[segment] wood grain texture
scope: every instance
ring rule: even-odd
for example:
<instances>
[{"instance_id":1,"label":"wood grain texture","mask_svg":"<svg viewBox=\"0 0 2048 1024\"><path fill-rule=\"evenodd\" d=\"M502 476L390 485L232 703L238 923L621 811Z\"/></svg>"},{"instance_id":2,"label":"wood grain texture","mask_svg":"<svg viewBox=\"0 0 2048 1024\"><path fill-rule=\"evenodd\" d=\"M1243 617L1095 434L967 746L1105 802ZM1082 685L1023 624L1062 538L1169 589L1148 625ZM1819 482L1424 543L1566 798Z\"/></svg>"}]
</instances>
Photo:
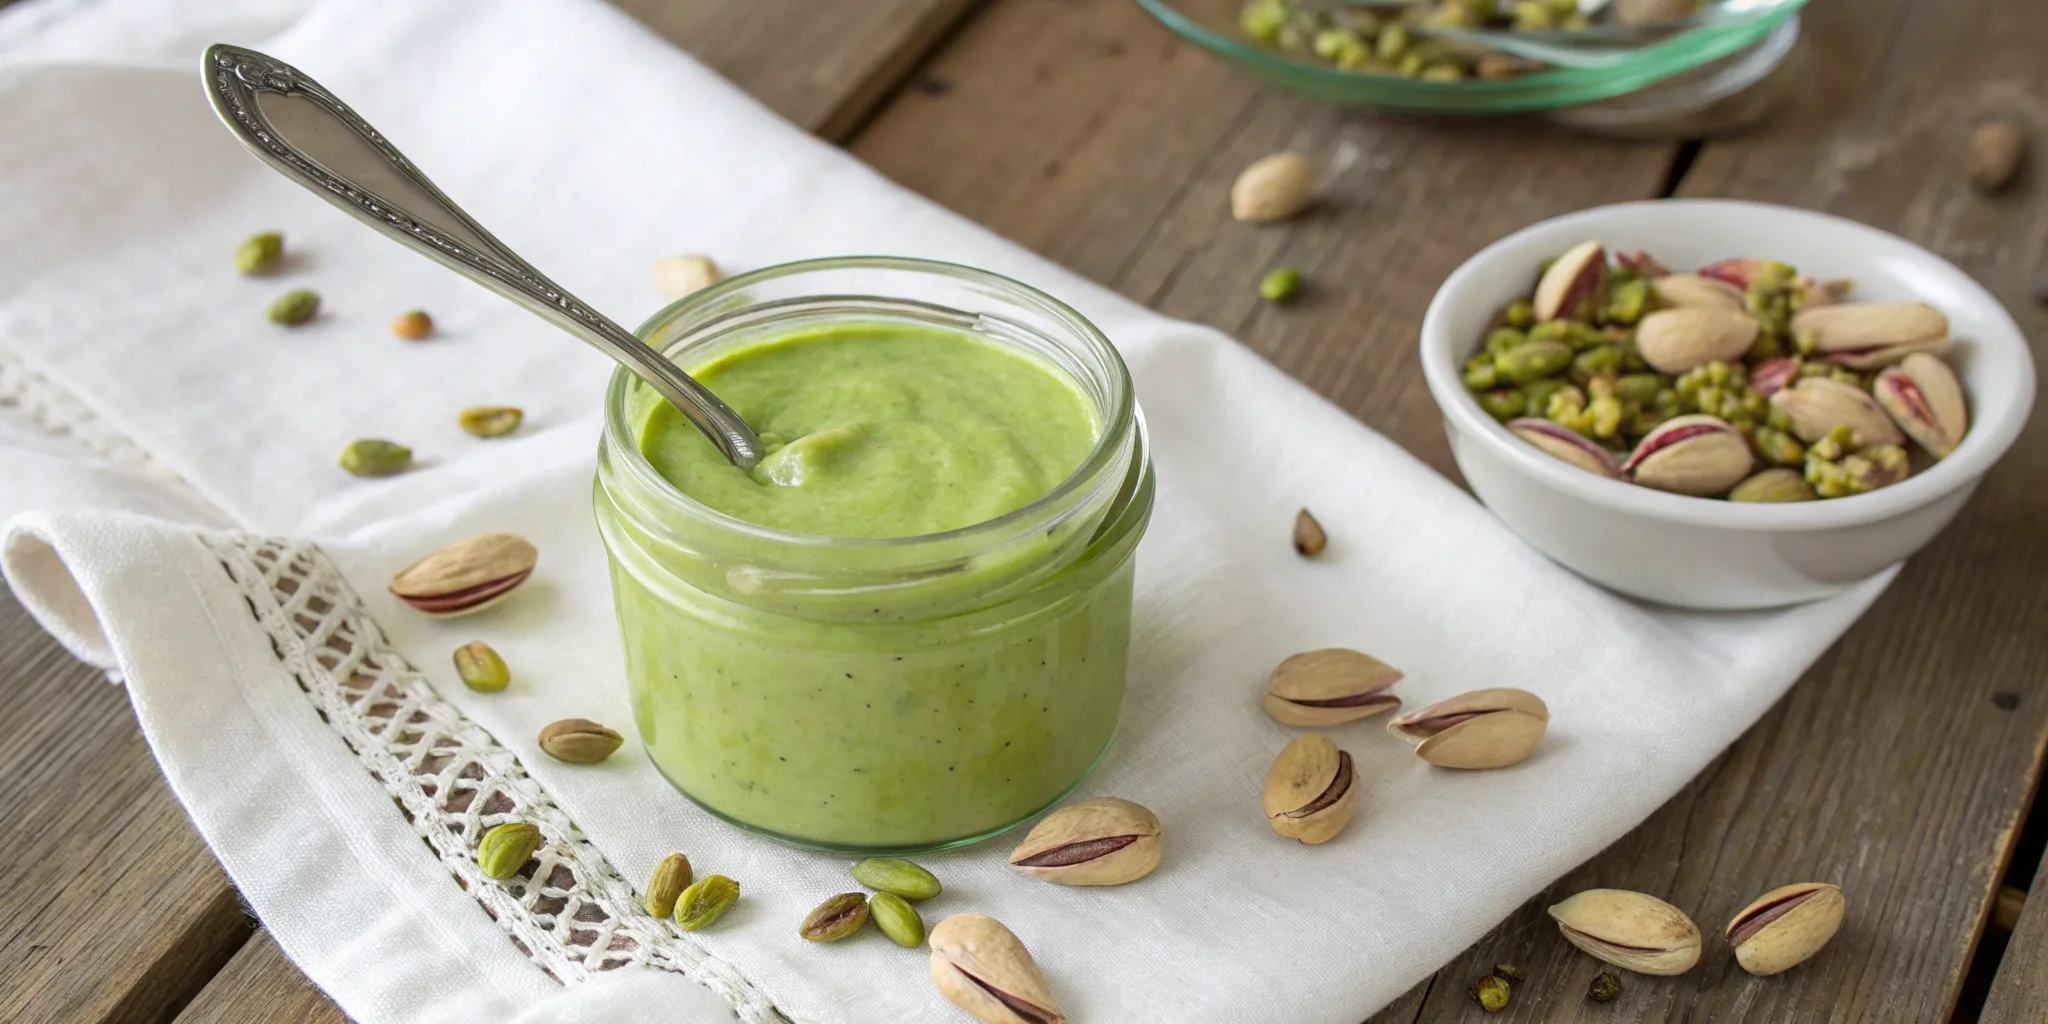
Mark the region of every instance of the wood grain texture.
<instances>
[{"instance_id":1,"label":"wood grain texture","mask_svg":"<svg viewBox=\"0 0 2048 1024\"><path fill-rule=\"evenodd\" d=\"M169 792L138 730L123 690L72 658L0 588L0 687L6 692L8 713L0 718L0 833L0 862L10 866L9 884L0 890L0 1021L158 1021L173 1015L240 946L250 930L224 875Z\"/></svg>"},{"instance_id":2,"label":"wood grain texture","mask_svg":"<svg viewBox=\"0 0 2048 1024\"><path fill-rule=\"evenodd\" d=\"M267 1024L346 1024L348 1018L287 959L266 931L258 931L249 939L196 999L176 1019L176 1024L242 1024L259 1020Z\"/></svg>"},{"instance_id":3,"label":"wood grain texture","mask_svg":"<svg viewBox=\"0 0 2048 1024\"><path fill-rule=\"evenodd\" d=\"M611 0L661 36L688 51L789 120L825 138L839 142L864 121L918 63L981 0L859 0L855 2L820 2L816 0Z\"/></svg>"},{"instance_id":4,"label":"wood grain texture","mask_svg":"<svg viewBox=\"0 0 2048 1024\"><path fill-rule=\"evenodd\" d=\"M2016 927L1994 980L1981 1020L1985 1024L2035 1024L2048 1019L2048 905L2040 905L2029 915L2022 905ZM2048 881L2048 863L2036 872L2034 883L2037 887Z\"/></svg>"}]
</instances>

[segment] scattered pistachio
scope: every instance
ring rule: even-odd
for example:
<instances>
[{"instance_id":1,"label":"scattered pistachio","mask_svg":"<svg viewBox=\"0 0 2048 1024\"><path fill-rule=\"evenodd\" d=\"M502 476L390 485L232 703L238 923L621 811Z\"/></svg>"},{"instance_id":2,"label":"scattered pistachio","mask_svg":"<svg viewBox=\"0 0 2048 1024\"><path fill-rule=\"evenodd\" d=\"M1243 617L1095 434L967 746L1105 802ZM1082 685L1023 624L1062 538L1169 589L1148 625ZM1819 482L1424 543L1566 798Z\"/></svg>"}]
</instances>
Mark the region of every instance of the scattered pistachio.
<instances>
[{"instance_id":1,"label":"scattered pistachio","mask_svg":"<svg viewBox=\"0 0 2048 1024\"><path fill-rule=\"evenodd\" d=\"M432 332L434 325L430 316L424 311L415 309L400 315L390 326L391 333L404 340L417 341L426 339Z\"/></svg>"},{"instance_id":2,"label":"scattered pistachio","mask_svg":"<svg viewBox=\"0 0 2048 1024\"><path fill-rule=\"evenodd\" d=\"M1565 938L1580 949L1609 964L1642 974L1675 975L1684 973L1696 964L1702 951L1699 930L1685 914L1669 904L1648 895L1623 890L1595 889L1581 892L1548 909Z\"/></svg>"},{"instance_id":3,"label":"scattered pistachio","mask_svg":"<svg viewBox=\"0 0 2048 1024\"><path fill-rule=\"evenodd\" d=\"M338 459L338 465L347 472L358 477L380 477L398 474L411 467L414 455L410 448L383 439L360 439L349 444Z\"/></svg>"},{"instance_id":4,"label":"scattered pistachio","mask_svg":"<svg viewBox=\"0 0 2048 1024\"><path fill-rule=\"evenodd\" d=\"M1610 1002L1621 994L1623 987L1618 975L1610 971L1602 971L1597 974L1589 985L1588 998L1595 1002L1602 1003Z\"/></svg>"},{"instance_id":5,"label":"scattered pistachio","mask_svg":"<svg viewBox=\"0 0 2048 1024\"><path fill-rule=\"evenodd\" d=\"M1293 541L1295 548L1300 555L1311 558L1321 554L1327 545L1327 535L1317 519L1304 507L1298 513L1294 524Z\"/></svg>"},{"instance_id":6,"label":"scattered pistachio","mask_svg":"<svg viewBox=\"0 0 2048 1024\"><path fill-rule=\"evenodd\" d=\"M1725 934L1739 964L1751 974L1765 976L1780 973L1812 957L1834 937L1844 918L1845 902L1840 888L1829 883L1795 883L1770 891L1748 905L1729 922Z\"/></svg>"},{"instance_id":7,"label":"scattered pistachio","mask_svg":"<svg viewBox=\"0 0 2048 1024\"><path fill-rule=\"evenodd\" d=\"M1312 845L1328 842L1349 822L1355 810L1357 791L1353 762L1349 753L1341 751L1324 735L1311 733L1299 736L1280 752L1266 778L1262 802L1269 824L1278 835Z\"/></svg>"},{"instance_id":8,"label":"scattered pistachio","mask_svg":"<svg viewBox=\"0 0 2048 1024\"><path fill-rule=\"evenodd\" d=\"M895 858L869 858L855 864L850 871L854 879L871 889L892 894L914 903L938 896L942 890L941 883L930 871L911 861Z\"/></svg>"},{"instance_id":9,"label":"scattered pistachio","mask_svg":"<svg viewBox=\"0 0 2048 1024\"><path fill-rule=\"evenodd\" d=\"M267 316L274 323L289 326L301 325L313 319L321 305L318 293L305 289L289 291L277 299L268 307Z\"/></svg>"},{"instance_id":10,"label":"scattered pistachio","mask_svg":"<svg viewBox=\"0 0 2048 1024\"><path fill-rule=\"evenodd\" d=\"M555 722L542 729L537 742L544 752L558 760L571 763L595 763L605 760L624 743L620 733L589 720L573 718Z\"/></svg>"},{"instance_id":11,"label":"scattered pistachio","mask_svg":"<svg viewBox=\"0 0 2048 1024\"><path fill-rule=\"evenodd\" d=\"M2011 125L2001 122L1988 122L1975 129L1970 138L1966 171L1971 185L1983 195L1992 195L2001 192L2014 178L2024 160L2025 148L2023 137Z\"/></svg>"},{"instance_id":12,"label":"scattered pistachio","mask_svg":"<svg viewBox=\"0 0 2048 1024\"><path fill-rule=\"evenodd\" d=\"M660 295L671 300L679 299L718 282L723 276L715 263L708 257L700 255L682 255L662 258L655 262L653 271L655 285Z\"/></svg>"},{"instance_id":13,"label":"scattered pistachio","mask_svg":"<svg viewBox=\"0 0 2048 1024\"><path fill-rule=\"evenodd\" d=\"M408 605L431 616L448 617L475 612L503 598L531 574L537 561L537 550L524 538L508 533L492 533L471 537L444 547L399 572L390 583L390 592Z\"/></svg>"},{"instance_id":14,"label":"scattered pistachio","mask_svg":"<svg viewBox=\"0 0 2048 1024\"><path fill-rule=\"evenodd\" d=\"M1142 805L1116 798L1095 798L1061 808L1043 818L1010 855L1008 864L1026 874L1063 885L1090 886L1120 885L1146 876L1157 866L1162 850L1161 826L1157 817Z\"/></svg>"},{"instance_id":15,"label":"scattered pistachio","mask_svg":"<svg viewBox=\"0 0 2048 1024\"><path fill-rule=\"evenodd\" d=\"M518 428L523 418L523 411L517 407L501 406L483 406L464 409L459 417L459 426L467 433L480 438L492 438L509 434Z\"/></svg>"},{"instance_id":16,"label":"scattered pistachio","mask_svg":"<svg viewBox=\"0 0 2048 1024\"><path fill-rule=\"evenodd\" d=\"M866 925L870 914L867 898L862 893L843 893L829 898L812 911L800 925L799 935L806 940L816 942L834 942L850 937Z\"/></svg>"},{"instance_id":17,"label":"scattered pistachio","mask_svg":"<svg viewBox=\"0 0 2048 1024\"><path fill-rule=\"evenodd\" d=\"M1269 716L1282 724L1315 727L1338 725L1388 711L1400 705L1400 699L1389 692L1404 674L1369 655L1350 649L1330 648L1296 654L1282 661L1269 676L1262 705Z\"/></svg>"},{"instance_id":18,"label":"scattered pistachio","mask_svg":"<svg viewBox=\"0 0 2048 1024\"><path fill-rule=\"evenodd\" d=\"M951 1002L985 1024L1066 1024L1067 1019L1057 1008L1043 974L1025 947L1010 930L991 917L961 913L939 923L930 933L930 973L940 993Z\"/></svg>"},{"instance_id":19,"label":"scattered pistachio","mask_svg":"<svg viewBox=\"0 0 2048 1024\"><path fill-rule=\"evenodd\" d=\"M1489 974L1477 980L1473 985L1472 993L1475 1000L1485 1012L1491 1013L1501 1011L1507 1007L1510 1000L1511 988L1509 982L1493 974Z\"/></svg>"},{"instance_id":20,"label":"scattered pistachio","mask_svg":"<svg viewBox=\"0 0 2048 1024\"><path fill-rule=\"evenodd\" d=\"M1233 217L1239 221L1264 222L1283 220L1294 216L1306 208L1311 199L1313 168L1305 157L1297 153L1281 152L1257 160L1240 173L1231 190L1231 208Z\"/></svg>"},{"instance_id":21,"label":"scattered pistachio","mask_svg":"<svg viewBox=\"0 0 2048 1024\"><path fill-rule=\"evenodd\" d=\"M1262 278L1259 284L1259 295L1268 302L1281 303L1289 301L1299 293L1302 283L1302 276L1299 271L1291 267L1283 267L1271 271Z\"/></svg>"},{"instance_id":22,"label":"scattered pistachio","mask_svg":"<svg viewBox=\"0 0 2048 1024\"><path fill-rule=\"evenodd\" d=\"M1545 734L1549 717L1547 705L1533 693L1513 688L1491 688L1461 694L1391 720L1388 730L1416 744L1416 755L1438 767L1480 770L1507 767L1527 759Z\"/></svg>"},{"instance_id":23,"label":"scattered pistachio","mask_svg":"<svg viewBox=\"0 0 2048 1024\"><path fill-rule=\"evenodd\" d=\"M235 252L236 269L243 275L259 275L268 274L276 270L282 261L283 249L283 236L276 232L265 232L251 236L239 245Z\"/></svg>"},{"instance_id":24,"label":"scattered pistachio","mask_svg":"<svg viewBox=\"0 0 2048 1024\"><path fill-rule=\"evenodd\" d=\"M1513 965L1504 963L1495 965L1493 974L1512 984L1520 984L1524 979L1524 974L1519 968Z\"/></svg>"},{"instance_id":25,"label":"scattered pistachio","mask_svg":"<svg viewBox=\"0 0 2048 1024\"><path fill-rule=\"evenodd\" d=\"M541 844L542 836L537 826L525 821L499 825L486 832L479 843L477 855L480 872L487 878L501 880L517 874Z\"/></svg>"},{"instance_id":26,"label":"scattered pistachio","mask_svg":"<svg viewBox=\"0 0 2048 1024\"><path fill-rule=\"evenodd\" d=\"M692 865L684 854L674 853L660 861L645 890L645 910L656 918L668 918L673 914L678 900L693 881Z\"/></svg>"},{"instance_id":27,"label":"scattered pistachio","mask_svg":"<svg viewBox=\"0 0 2048 1024\"><path fill-rule=\"evenodd\" d=\"M697 931L713 923L735 904L740 894L739 886L734 880L722 875L712 875L696 881L686 887L678 898L674 910L675 921L687 931Z\"/></svg>"},{"instance_id":28,"label":"scattered pistachio","mask_svg":"<svg viewBox=\"0 0 2048 1024\"><path fill-rule=\"evenodd\" d=\"M916 909L904 898L889 892L875 892L867 898L869 914L879 930L900 946L914 948L922 944L925 934L924 924Z\"/></svg>"},{"instance_id":29,"label":"scattered pistachio","mask_svg":"<svg viewBox=\"0 0 2048 1024\"><path fill-rule=\"evenodd\" d=\"M509 670L502 658L493 648L480 641L473 641L457 648L453 655L453 662L459 676L467 687L477 692L497 692L506 688L510 680Z\"/></svg>"}]
</instances>

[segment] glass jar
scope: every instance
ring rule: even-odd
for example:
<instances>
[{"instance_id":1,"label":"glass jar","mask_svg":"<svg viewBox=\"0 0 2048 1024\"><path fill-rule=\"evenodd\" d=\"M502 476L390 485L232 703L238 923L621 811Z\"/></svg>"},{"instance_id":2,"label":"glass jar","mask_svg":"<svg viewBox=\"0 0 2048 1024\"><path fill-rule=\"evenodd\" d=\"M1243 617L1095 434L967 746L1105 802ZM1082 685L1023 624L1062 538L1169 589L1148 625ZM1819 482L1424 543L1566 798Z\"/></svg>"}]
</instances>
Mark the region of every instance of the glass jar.
<instances>
[{"instance_id":1,"label":"glass jar","mask_svg":"<svg viewBox=\"0 0 2048 1024\"><path fill-rule=\"evenodd\" d=\"M842 852L915 852L973 843L1022 822L1061 799L1089 774L1113 736L1124 692L1136 546L1149 520L1154 492L1147 446L1127 370L1108 340L1073 309L1021 283L962 266L897 258L843 258L788 264L733 278L670 305L643 325L639 336L688 370L787 332L851 321L949 328L1022 351L1072 381L1091 404L1100 428L1095 447L1078 469L1043 498L1000 518L944 533L899 538L849 539L781 532L741 521L697 501L660 476L641 453L640 430L659 396L623 369L610 384L595 487L597 520L608 551L636 723L653 763L694 802L731 823L791 845Z\"/></svg>"}]
</instances>

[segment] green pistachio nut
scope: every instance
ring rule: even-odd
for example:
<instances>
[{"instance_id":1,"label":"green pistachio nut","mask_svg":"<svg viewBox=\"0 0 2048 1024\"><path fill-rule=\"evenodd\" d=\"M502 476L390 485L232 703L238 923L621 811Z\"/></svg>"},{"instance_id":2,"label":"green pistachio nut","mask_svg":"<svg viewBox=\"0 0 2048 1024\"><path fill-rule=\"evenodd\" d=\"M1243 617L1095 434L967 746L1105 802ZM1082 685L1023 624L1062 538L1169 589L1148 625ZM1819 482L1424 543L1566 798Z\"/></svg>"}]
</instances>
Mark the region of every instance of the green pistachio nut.
<instances>
[{"instance_id":1,"label":"green pistachio nut","mask_svg":"<svg viewBox=\"0 0 2048 1024\"><path fill-rule=\"evenodd\" d=\"M1421 71L1419 78L1424 81L1444 83L1463 81L1466 75L1462 68L1450 63L1437 63L1428 65Z\"/></svg>"},{"instance_id":2,"label":"green pistachio nut","mask_svg":"<svg viewBox=\"0 0 2048 1024\"><path fill-rule=\"evenodd\" d=\"M1379 60L1391 63L1400 59L1408 48L1410 42L1409 31L1399 23L1385 27L1380 33L1375 42L1375 55Z\"/></svg>"},{"instance_id":3,"label":"green pistachio nut","mask_svg":"<svg viewBox=\"0 0 2048 1024\"><path fill-rule=\"evenodd\" d=\"M281 264L283 252L283 236L276 232L265 232L251 236L239 245L235 252L236 269L243 275L259 275L271 273Z\"/></svg>"},{"instance_id":4,"label":"green pistachio nut","mask_svg":"<svg viewBox=\"0 0 2048 1024\"><path fill-rule=\"evenodd\" d=\"M411 449L387 440L377 439L359 439L346 446L338 460L339 466L351 474L360 477L383 477L403 472L412 465L413 453Z\"/></svg>"},{"instance_id":5,"label":"green pistachio nut","mask_svg":"<svg viewBox=\"0 0 2048 1024\"><path fill-rule=\"evenodd\" d=\"M1817 495L1798 469L1776 467L1756 473L1735 486L1728 496L1729 501L1749 503L1781 503L1813 500Z\"/></svg>"},{"instance_id":6,"label":"green pistachio nut","mask_svg":"<svg viewBox=\"0 0 2048 1024\"><path fill-rule=\"evenodd\" d=\"M1524 330L1528 330L1535 321L1533 303L1529 298L1516 298L1506 308L1503 318L1508 326Z\"/></svg>"},{"instance_id":7,"label":"green pistachio nut","mask_svg":"<svg viewBox=\"0 0 2048 1024\"><path fill-rule=\"evenodd\" d=\"M1805 456L1805 447L1797 438L1783 429L1767 425L1756 428L1754 433L1755 447L1765 460L1777 466L1792 466L1800 464Z\"/></svg>"},{"instance_id":8,"label":"green pistachio nut","mask_svg":"<svg viewBox=\"0 0 2048 1024\"><path fill-rule=\"evenodd\" d=\"M1623 356L1619 346L1609 344L1586 349L1573 357L1570 371L1572 379L1582 384L1595 378L1617 376L1622 369Z\"/></svg>"},{"instance_id":9,"label":"green pistachio nut","mask_svg":"<svg viewBox=\"0 0 2048 1024\"><path fill-rule=\"evenodd\" d=\"M1289 266L1270 271L1259 283L1259 293L1262 298L1270 302L1285 302L1295 297L1300 291L1302 284L1302 277L1299 271Z\"/></svg>"},{"instance_id":10,"label":"green pistachio nut","mask_svg":"<svg viewBox=\"0 0 2048 1024\"><path fill-rule=\"evenodd\" d=\"M1488 334L1485 345L1485 354L1497 355L1530 339L1523 331L1510 327L1493 328Z\"/></svg>"},{"instance_id":11,"label":"green pistachio nut","mask_svg":"<svg viewBox=\"0 0 2048 1024\"><path fill-rule=\"evenodd\" d=\"M478 641L474 641L457 648L453 655L453 662L459 676L467 687L476 692L498 692L506 688L510 681L509 670L500 655L488 645Z\"/></svg>"},{"instance_id":12,"label":"green pistachio nut","mask_svg":"<svg viewBox=\"0 0 2048 1024\"><path fill-rule=\"evenodd\" d=\"M800 925L799 934L803 939L814 942L835 942L850 937L866 925L870 915L867 899L860 893L842 893L829 898L812 911Z\"/></svg>"},{"instance_id":13,"label":"green pistachio nut","mask_svg":"<svg viewBox=\"0 0 2048 1024\"><path fill-rule=\"evenodd\" d=\"M537 826L527 822L514 822L497 826L485 833L478 846L477 855L480 872L487 878L501 880L516 875L542 843L542 836Z\"/></svg>"},{"instance_id":14,"label":"green pistachio nut","mask_svg":"<svg viewBox=\"0 0 2048 1024\"><path fill-rule=\"evenodd\" d=\"M1256 0L1244 7L1240 14L1240 25L1249 36L1265 42L1275 41L1287 19L1287 6L1280 0Z\"/></svg>"},{"instance_id":15,"label":"green pistachio nut","mask_svg":"<svg viewBox=\"0 0 2048 1024\"><path fill-rule=\"evenodd\" d=\"M1508 981L1496 975L1490 974L1478 980L1473 987L1473 996L1484 1012L1491 1013L1501 1011L1507 1007L1510 1001L1511 987Z\"/></svg>"},{"instance_id":16,"label":"green pistachio nut","mask_svg":"<svg viewBox=\"0 0 2048 1024\"><path fill-rule=\"evenodd\" d=\"M1496 356L1495 363L1497 371L1504 379L1517 384L1526 384L1538 379L1549 376L1565 368L1573 358L1572 348L1560 342L1548 341L1530 341L1514 347Z\"/></svg>"},{"instance_id":17,"label":"green pistachio nut","mask_svg":"<svg viewBox=\"0 0 2048 1024\"><path fill-rule=\"evenodd\" d=\"M915 902L930 899L940 894L942 887L938 879L929 871L916 863L898 858L870 858L854 864L850 872L854 879L868 888L887 893Z\"/></svg>"},{"instance_id":18,"label":"green pistachio nut","mask_svg":"<svg viewBox=\"0 0 2048 1024\"><path fill-rule=\"evenodd\" d=\"M693 880L692 866L685 854L673 853L659 863L646 888L644 905L648 913L658 918L667 918L673 915L677 902Z\"/></svg>"},{"instance_id":19,"label":"green pistachio nut","mask_svg":"<svg viewBox=\"0 0 2048 1024\"><path fill-rule=\"evenodd\" d=\"M1477 398L1483 409L1495 419L1504 422L1522 414L1526 407L1526 400L1523 392L1512 389L1498 389L1477 393Z\"/></svg>"},{"instance_id":20,"label":"green pistachio nut","mask_svg":"<svg viewBox=\"0 0 2048 1024\"><path fill-rule=\"evenodd\" d=\"M267 316L274 323L289 326L301 325L313 319L320 306L319 294L310 290L301 289L284 293L268 307Z\"/></svg>"},{"instance_id":21,"label":"green pistachio nut","mask_svg":"<svg viewBox=\"0 0 2048 1024\"><path fill-rule=\"evenodd\" d=\"M517 407L503 406L481 406L464 409L459 415L458 424L465 433L481 438L490 438L503 436L517 430L523 419L523 411Z\"/></svg>"},{"instance_id":22,"label":"green pistachio nut","mask_svg":"<svg viewBox=\"0 0 2048 1024\"><path fill-rule=\"evenodd\" d=\"M1557 20L1548 6L1536 0L1522 0L1513 4L1511 9L1514 30L1523 32L1546 31L1555 29Z\"/></svg>"},{"instance_id":23,"label":"green pistachio nut","mask_svg":"<svg viewBox=\"0 0 2048 1024\"><path fill-rule=\"evenodd\" d=\"M1564 389L1573 386L1570 382L1561 378L1547 378L1529 383L1521 389L1525 399L1524 408L1532 415L1543 415L1547 409L1552 396Z\"/></svg>"},{"instance_id":24,"label":"green pistachio nut","mask_svg":"<svg viewBox=\"0 0 2048 1024\"><path fill-rule=\"evenodd\" d=\"M676 922L687 931L697 931L713 923L735 904L740 894L739 886L734 880L722 875L711 875L697 881L685 888L676 903L674 912Z\"/></svg>"},{"instance_id":25,"label":"green pistachio nut","mask_svg":"<svg viewBox=\"0 0 2048 1024\"><path fill-rule=\"evenodd\" d=\"M1468 365L1463 376L1465 386L1472 391L1485 391L1496 387L1499 382L1498 373L1490 360L1478 365Z\"/></svg>"},{"instance_id":26,"label":"green pistachio nut","mask_svg":"<svg viewBox=\"0 0 2048 1024\"><path fill-rule=\"evenodd\" d=\"M1658 395L1668 387L1670 379L1662 374L1650 373L1624 374L1616 379L1613 391L1617 397L1647 406L1655 402Z\"/></svg>"},{"instance_id":27,"label":"green pistachio nut","mask_svg":"<svg viewBox=\"0 0 2048 1024\"><path fill-rule=\"evenodd\" d=\"M1650 282L1640 277L1618 277L1611 279L1604 314L1609 323L1635 324L1648 309L1652 293Z\"/></svg>"},{"instance_id":28,"label":"green pistachio nut","mask_svg":"<svg viewBox=\"0 0 2048 1024\"><path fill-rule=\"evenodd\" d=\"M868 897L868 910L878 929L900 946L914 948L922 945L925 935L925 928L921 917L913 906L901 896L887 892L877 892Z\"/></svg>"}]
</instances>

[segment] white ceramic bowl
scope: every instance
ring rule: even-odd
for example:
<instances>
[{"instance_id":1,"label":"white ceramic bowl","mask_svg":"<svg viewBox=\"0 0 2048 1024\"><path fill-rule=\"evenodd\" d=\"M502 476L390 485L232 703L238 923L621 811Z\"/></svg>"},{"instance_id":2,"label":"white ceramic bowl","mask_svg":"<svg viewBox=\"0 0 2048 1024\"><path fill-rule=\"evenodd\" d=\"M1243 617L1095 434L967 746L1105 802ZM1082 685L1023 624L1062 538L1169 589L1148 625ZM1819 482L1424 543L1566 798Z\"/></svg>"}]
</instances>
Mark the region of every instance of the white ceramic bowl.
<instances>
[{"instance_id":1,"label":"white ceramic bowl","mask_svg":"<svg viewBox=\"0 0 2048 1024\"><path fill-rule=\"evenodd\" d=\"M1918 246L1866 225L1803 210L1736 201L1662 200L1600 207L1545 221L1500 240L1467 261L1439 288L1421 329L1421 359L1431 393L1442 411L1454 457L1475 494L1507 525L1550 558L1608 588L1663 604L1702 609L1751 609L1784 605L1830 595L1910 556L1950 521L2018 435L2034 401L2035 373L2022 331L1995 298L1960 269ZM1529 290L1543 262L1590 238L1614 252L1645 250L1675 270L1688 270L1733 256L1787 261L1814 278L1855 280L1854 300L1924 299L1948 315L1957 344L1948 355L1969 396L1971 420L1965 441L1949 457L1895 486L1848 498L1787 504L1742 504L1680 496L1601 477L1551 457L1511 434L1482 410L1461 383L1462 363L1476 350L1497 308Z\"/></svg>"}]
</instances>

